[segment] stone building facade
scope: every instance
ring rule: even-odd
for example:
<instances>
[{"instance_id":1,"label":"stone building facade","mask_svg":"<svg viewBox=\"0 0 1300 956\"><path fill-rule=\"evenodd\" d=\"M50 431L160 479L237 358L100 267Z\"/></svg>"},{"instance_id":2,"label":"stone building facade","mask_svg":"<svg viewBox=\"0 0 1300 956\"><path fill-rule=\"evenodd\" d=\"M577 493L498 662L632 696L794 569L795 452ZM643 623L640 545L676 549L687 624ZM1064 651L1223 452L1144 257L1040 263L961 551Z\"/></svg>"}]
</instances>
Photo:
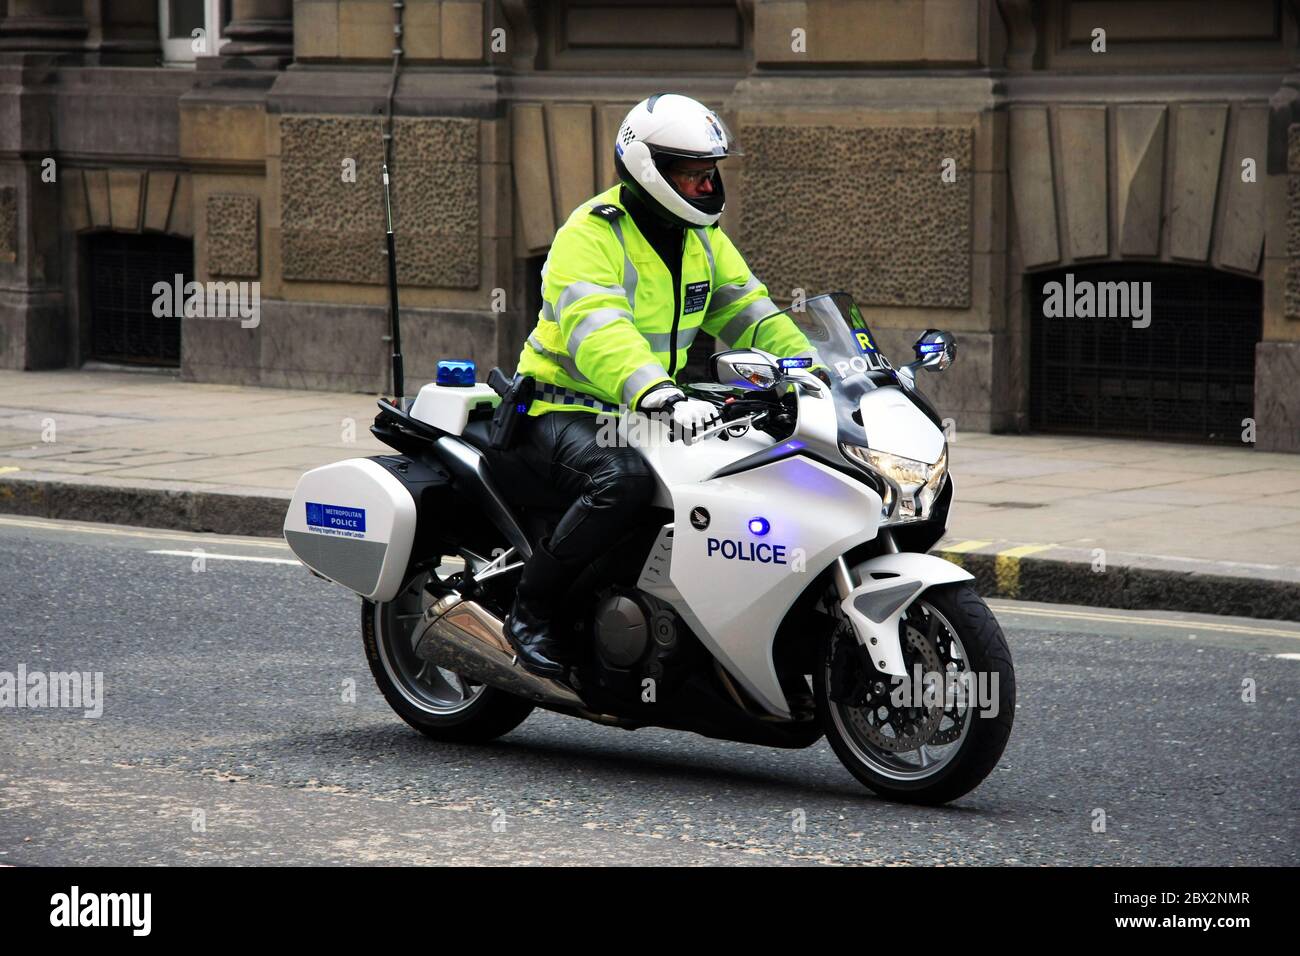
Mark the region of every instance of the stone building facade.
<instances>
[{"instance_id":1,"label":"stone building facade","mask_svg":"<svg viewBox=\"0 0 1300 956\"><path fill-rule=\"evenodd\" d=\"M1275 0L404 0L249 0L6 0L0 31L0 362L8 368L74 367L90 361L175 363L186 380L369 391L388 387L384 222L379 170L395 43L402 49L393 105L394 202L408 379L427 380L440 356L512 367L538 306L537 274L555 229L578 203L613 182L612 137L627 108L653 91L681 91L719 108L746 154L727 162L728 206L723 223L778 301L840 288L853 293L891 356L902 361L919 331L936 326L957 333L960 361L922 384L959 429L1023 431L1042 426L1156 435L1180 432L1160 425L1223 401L1220 418L1249 418L1257 448L1300 452L1300 4ZM1057 344L1038 297L1042 280L1065 273L1155 280L1156 306L1151 329ZM191 281L259 283L260 321L197 314L136 325L143 289L181 269ZM1207 339L1170 346L1175 330ZM1069 417L1082 401L1096 420ZM1068 379L1078 394L1052 392Z\"/></svg>"}]
</instances>

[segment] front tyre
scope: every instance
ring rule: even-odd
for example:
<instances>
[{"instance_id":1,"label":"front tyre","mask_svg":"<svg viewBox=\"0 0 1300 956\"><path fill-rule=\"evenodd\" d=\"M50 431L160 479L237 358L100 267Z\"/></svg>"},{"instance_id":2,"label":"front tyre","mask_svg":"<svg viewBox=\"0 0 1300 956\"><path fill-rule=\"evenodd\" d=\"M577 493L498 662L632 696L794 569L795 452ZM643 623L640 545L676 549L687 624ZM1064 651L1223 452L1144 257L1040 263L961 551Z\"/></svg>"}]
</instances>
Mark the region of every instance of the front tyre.
<instances>
[{"instance_id":1,"label":"front tyre","mask_svg":"<svg viewBox=\"0 0 1300 956\"><path fill-rule=\"evenodd\" d=\"M973 790L995 767L1006 745L1014 719L1015 679L1010 653L1000 627L990 609L967 583L929 588L909 606L900 627L908 678L901 680L877 672L860 653L851 623L839 611L837 602L830 602L837 626L823 638L814 673L814 692L827 738L842 763L858 780L884 798L900 802L938 806Z\"/></svg>"},{"instance_id":2,"label":"front tyre","mask_svg":"<svg viewBox=\"0 0 1300 956\"><path fill-rule=\"evenodd\" d=\"M407 724L434 740L458 743L483 743L503 735L518 726L534 710L531 703L497 689L468 681L452 672L422 660L415 656L412 645L416 625L432 597L425 588L431 573L425 572L413 576L391 602L362 601L362 628L367 660L377 685L389 705Z\"/></svg>"}]
</instances>

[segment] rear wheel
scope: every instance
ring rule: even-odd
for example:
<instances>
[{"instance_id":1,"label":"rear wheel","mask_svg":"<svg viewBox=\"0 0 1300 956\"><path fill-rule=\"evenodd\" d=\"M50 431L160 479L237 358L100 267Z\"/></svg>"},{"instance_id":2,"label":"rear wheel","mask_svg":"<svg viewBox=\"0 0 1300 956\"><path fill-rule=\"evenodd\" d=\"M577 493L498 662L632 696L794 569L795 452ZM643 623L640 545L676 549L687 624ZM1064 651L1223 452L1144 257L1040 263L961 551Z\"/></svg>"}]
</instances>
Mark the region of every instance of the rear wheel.
<instances>
[{"instance_id":1,"label":"rear wheel","mask_svg":"<svg viewBox=\"0 0 1300 956\"><path fill-rule=\"evenodd\" d=\"M434 572L416 573L391 602L362 602L362 628L367 658L377 686L393 710L412 727L434 739L450 742L473 743L490 741L517 727L533 711L533 704L486 685L474 683L417 657L413 648L419 620L434 598L424 587Z\"/></svg>"},{"instance_id":2,"label":"rear wheel","mask_svg":"<svg viewBox=\"0 0 1300 956\"><path fill-rule=\"evenodd\" d=\"M885 798L902 802L934 805L951 801L975 788L993 769L1004 750L1014 718L1015 680L1009 650L993 613L968 584L929 588L909 607L900 627L908 678L902 680L879 673L860 653L853 626L832 601L837 627L825 637L814 673L814 690L827 737L840 760L858 780Z\"/></svg>"}]
</instances>

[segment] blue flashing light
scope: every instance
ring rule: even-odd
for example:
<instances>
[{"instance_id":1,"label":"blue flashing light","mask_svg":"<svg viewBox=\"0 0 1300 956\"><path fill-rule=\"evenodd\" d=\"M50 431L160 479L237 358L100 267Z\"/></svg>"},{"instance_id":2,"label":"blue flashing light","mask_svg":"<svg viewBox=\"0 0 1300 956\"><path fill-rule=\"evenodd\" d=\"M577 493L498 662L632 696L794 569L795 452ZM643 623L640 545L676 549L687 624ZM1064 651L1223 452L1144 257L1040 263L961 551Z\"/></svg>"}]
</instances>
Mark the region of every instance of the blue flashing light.
<instances>
[{"instance_id":1,"label":"blue flashing light","mask_svg":"<svg viewBox=\"0 0 1300 956\"><path fill-rule=\"evenodd\" d=\"M461 387L467 387L475 384L476 374L475 363L471 360L440 360L437 365L436 384L444 386Z\"/></svg>"},{"instance_id":2,"label":"blue flashing light","mask_svg":"<svg viewBox=\"0 0 1300 956\"><path fill-rule=\"evenodd\" d=\"M770 524L765 518L759 517L754 517L749 520L748 525L749 531L756 536L762 536L768 533L770 529Z\"/></svg>"},{"instance_id":3,"label":"blue flashing light","mask_svg":"<svg viewBox=\"0 0 1300 956\"><path fill-rule=\"evenodd\" d=\"M928 343L922 344L917 347L919 352L930 353L942 351L945 347L945 343Z\"/></svg>"},{"instance_id":4,"label":"blue flashing light","mask_svg":"<svg viewBox=\"0 0 1300 956\"><path fill-rule=\"evenodd\" d=\"M778 358L778 366L783 369L798 368L810 368L814 362L811 357L805 356L801 357Z\"/></svg>"}]
</instances>

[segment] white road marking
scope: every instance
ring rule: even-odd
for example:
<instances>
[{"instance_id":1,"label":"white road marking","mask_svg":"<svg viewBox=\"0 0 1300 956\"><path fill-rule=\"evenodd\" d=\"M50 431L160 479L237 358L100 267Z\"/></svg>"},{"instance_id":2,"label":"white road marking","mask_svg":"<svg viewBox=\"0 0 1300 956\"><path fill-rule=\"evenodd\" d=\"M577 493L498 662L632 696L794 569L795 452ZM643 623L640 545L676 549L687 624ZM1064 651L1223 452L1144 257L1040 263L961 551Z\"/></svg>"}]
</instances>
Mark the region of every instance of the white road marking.
<instances>
[{"instance_id":1,"label":"white road marking","mask_svg":"<svg viewBox=\"0 0 1300 956\"><path fill-rule=\"evenodd\" d=\"M176 550L152 550L146 553L158 555L184 557L193 559L200 557L205 560L227 560L299 566L303 566L301 562L296 559L288 559L233 555L207 552L199 548L190 551Z\"/></svg>"},{"instance_id":2,"label":"white road marking","mask_svg":"<svg viewBox=\"0 0 1300 956\"><path fill-rule=\"evenodd\" d=\"M1277 659L1300 661L1300 653L1282 653L1274 655Z\"/></svg>"}]
</instances>

